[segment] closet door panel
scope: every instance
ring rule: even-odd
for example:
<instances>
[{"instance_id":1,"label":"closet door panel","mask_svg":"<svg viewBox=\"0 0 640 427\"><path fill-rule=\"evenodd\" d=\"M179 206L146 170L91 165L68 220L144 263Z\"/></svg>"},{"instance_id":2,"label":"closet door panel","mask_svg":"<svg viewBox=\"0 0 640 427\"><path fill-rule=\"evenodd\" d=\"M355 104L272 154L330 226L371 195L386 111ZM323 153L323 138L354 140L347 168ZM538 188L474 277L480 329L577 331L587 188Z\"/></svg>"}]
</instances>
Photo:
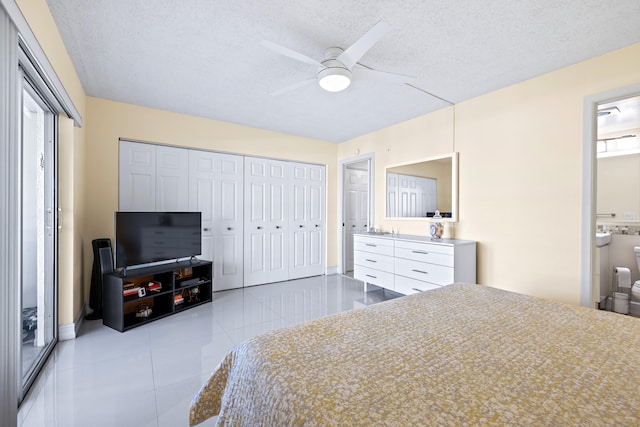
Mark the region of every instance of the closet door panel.
<instances>
[{"instance_id":1,"label":"closet door panel","mask_svg":"<svg viewBox=\"0 0 640 427\"><path fill-rule=\"evenodd\" d=\"M216 222L216 228L218 236L216 251L219 255L220 261L217 272L219 286L214 284L216 290L238 288L244 286L244 271L243 267L244 261L243 243L244 233L244 211L243 186L244 176L243 172L244 158L240 156L223 154L215 154L219 159L219 194L218 201L220 214Z\"/></svg>"},{"instance_id":2,"label":"closet door panel","mask_svg":"<svg viewBox=\"0 0 640 427\"><path fill-rule=\"evenodd\" d=\"M294 163L292 167L291 202L291 230L290 234L291 260L289 271L289 279L319 275L324 273L324 177L324 167L314 165Z\"/></svg>"},{"instance_id":3,"label":"closet door panel","mask_svg":"<svg viewBox=\"0 0 640 427\"><path fill-rule=\"evenodd\" d=\"M155 211L156 180L156 151L154 145L138 143L126 141L120 141L119 146L119 211Z\"/></svg>"},{"instance_id":4,"label":"closet door panel","mask_svg":"<svg viewBox=\"0 0 640 427\"><path fill-rule=\"evenodd\" d=\"M189 208L189 199L188 195L189 181L189 150L179 148L156 146L156 153L157 158L156 169L156 211L187 211Z\"/></svg>"},{"instance_id":5,"label":"closet door panel","mask_svg":"<svg viewBox=\"0 0 640 427\"><path fill-rule=\"evenodd\" d=\"M288 187L288 163L280 161L246 157L245 164L245 286L280 281L288 279L288 259L289 255L287 238L289 214Z\"/></svg>"},{"instance_id":6,"label":"closet door panel","mask_svg":"<svg viewBox=\"0 0 640 427\"><path fill-rule=\"evenodd\" d=\"M267 215L268 183L267 164L265 160L246 157L245 159L244 226L244 285L249 286L263 283L267 283L268 267L270 263L267 241Z\"/></svg>"}]
</instances>

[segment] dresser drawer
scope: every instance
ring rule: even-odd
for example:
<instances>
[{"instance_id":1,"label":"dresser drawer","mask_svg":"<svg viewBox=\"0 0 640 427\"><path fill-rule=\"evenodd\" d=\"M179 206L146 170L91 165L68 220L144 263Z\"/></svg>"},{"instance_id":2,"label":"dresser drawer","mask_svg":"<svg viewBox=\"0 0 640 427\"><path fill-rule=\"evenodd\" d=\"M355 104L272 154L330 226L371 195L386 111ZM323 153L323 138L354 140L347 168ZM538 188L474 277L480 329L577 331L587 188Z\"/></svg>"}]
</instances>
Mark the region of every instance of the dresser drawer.
<instances>
[{"instance_id":1,"label":"dresser drawer","mask_svg":"<svg viewBox=\"0 0 640 427\"><path fill-rule=\"evenodd\" d=\"M430 283L417 280L402 276L398 276L396 275L394 283L394 291L398 292L405 295L409 295L415 293L426 291L428 290L440 288L441 286Z\"/></svg>"},{"instance_id":2,"label":"dresser drawer","mask_svg":"<svg viewBox=\"0 0 640 427\"><path fill-rule=\"evenodd\" d=\"M413 248L395 247L395 256L399 258L442 265L450 267L454 267L454 258L452 254L441 253L432 251L431 249L433 245L424 245L419 248Z\"/></svg>"},{"instance_id":3,"label":"dresser drawer","mask_svg":"<svg viewBox=\"0 0 640 427\"><path fill-rule=\"evenodd\" d=\"M395 274L439 285L447 285L453 283L454 279L454 269L451 267L443 266L435 264L423 263L401 258L395 258Z\"/></svg>"},{"instance_id":4,"label":"dresser drawer","mask_svg":"<svg viewBox=\"0 0 640 427\"><path fill-rule=\"evenodd\" d=\"M396 240L395 245L396 248L403 248L415 250L420 250L428 252L438 253L452 255L454 254L454 250L453 245L449 244L445 244L432 242L420 242L400 240Z\"/></svg>"},{"instance_id":5,"label":"dresser drawer","mask_svg":"<svg viewBox=\"0 0 640 427\"><path fill-rule=\"evenodd\" d=\"M370 283L392 290L394 289L394 277L393 273L386 272L358 265L354 265L354 278L362 281Z\"/></svg>"},{"instance_id":6,"label":"dresser drawer","mask_svg":"<svg viewBox=\"0 0 640 427\"><path fill-rule=\"evenodd\" d=\"M393 256L394 252L394 244L393 240L369 237L368 236L354 235L354 250L358 251L362 251L381 254L386 255Z\"/></svg>"},{"instance_id":7,"label":"dresser drawer","mask_svg":"<svg viewBox=\"0 0 640 427\"><path fill-rule=\"evenodd\" d=\"M357 250L354 253L354 264L363 266L391 273L393 273L394 269L394 258L391 256L374 253L365 252Z\"/></svg>"}]
</instances>

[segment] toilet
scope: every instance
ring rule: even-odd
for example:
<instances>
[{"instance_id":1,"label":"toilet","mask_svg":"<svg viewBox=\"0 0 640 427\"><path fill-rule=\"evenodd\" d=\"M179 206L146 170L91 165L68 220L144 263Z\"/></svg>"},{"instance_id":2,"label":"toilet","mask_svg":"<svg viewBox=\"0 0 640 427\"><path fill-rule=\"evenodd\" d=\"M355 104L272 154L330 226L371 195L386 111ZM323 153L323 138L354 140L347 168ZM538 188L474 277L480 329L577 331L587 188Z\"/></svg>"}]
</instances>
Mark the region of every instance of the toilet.
<instances>
[{"instance_id":1,"label":"toilet","mask_svg":"<svg viewBox=\"0 0 640 427\"><path fill-rule=\"evenodd\" d=\"M631 289L631 295L633 299L640 302L640 279L633 284L633 285ZM640 246L634 246L634 251L638 267L640 270Z\"/></svg>"},{"instance_id":2,"label":"toilet","mask_svg":"<svg viewBox=\"0 0 640 427\"><path fill-rule=\"evenodd\" d=\"M629 302L629 314L636 317L640 317L640 279L633 284L631 291L631 299ZM638 267L640 270L640 246L634 247L634 251Z\"/></svg>"}]
</instances>

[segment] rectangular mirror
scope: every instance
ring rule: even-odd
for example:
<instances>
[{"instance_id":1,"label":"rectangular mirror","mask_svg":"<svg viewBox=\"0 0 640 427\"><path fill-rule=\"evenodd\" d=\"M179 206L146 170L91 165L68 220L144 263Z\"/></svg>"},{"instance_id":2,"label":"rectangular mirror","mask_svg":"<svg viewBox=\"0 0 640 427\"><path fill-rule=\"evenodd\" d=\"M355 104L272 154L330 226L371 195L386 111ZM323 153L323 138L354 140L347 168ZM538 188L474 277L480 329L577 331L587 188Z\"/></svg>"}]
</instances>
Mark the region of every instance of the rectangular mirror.
<instances>
[{"instance_id":1,"label":"rectangular mirror","mask_svg":"<svg viewBox=\"0 0 640 427\"><path fill-rule=\"evenodd\" d=\"M457 221L457 184L458 168L457 153L453 152L445 155L424 159L409 163L389 166L386 169L386 216L391 219L395 218L428 219L438 210L445 221Z\"/></svg>"}]
</instances>

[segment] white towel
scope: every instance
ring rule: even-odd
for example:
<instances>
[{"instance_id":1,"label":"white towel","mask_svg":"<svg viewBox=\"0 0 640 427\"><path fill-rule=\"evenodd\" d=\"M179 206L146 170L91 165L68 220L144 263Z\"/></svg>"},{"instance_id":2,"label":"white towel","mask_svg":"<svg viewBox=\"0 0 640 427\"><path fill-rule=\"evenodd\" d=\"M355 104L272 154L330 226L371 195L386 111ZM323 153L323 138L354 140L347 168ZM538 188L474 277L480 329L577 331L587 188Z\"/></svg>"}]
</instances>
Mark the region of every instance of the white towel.
<instances>
[{"instance_id":1,"label":"white towel","mask_svg":"<svg viewBox=\"0 0 640 427\"><path fill-rule=\"evenodd\" d=\"M630 269L625 267L614 267L614 272L616 276L617 280L617 286L621 288L631 288L632 284L631 279Z\"/></svg>"}]
</instances>

